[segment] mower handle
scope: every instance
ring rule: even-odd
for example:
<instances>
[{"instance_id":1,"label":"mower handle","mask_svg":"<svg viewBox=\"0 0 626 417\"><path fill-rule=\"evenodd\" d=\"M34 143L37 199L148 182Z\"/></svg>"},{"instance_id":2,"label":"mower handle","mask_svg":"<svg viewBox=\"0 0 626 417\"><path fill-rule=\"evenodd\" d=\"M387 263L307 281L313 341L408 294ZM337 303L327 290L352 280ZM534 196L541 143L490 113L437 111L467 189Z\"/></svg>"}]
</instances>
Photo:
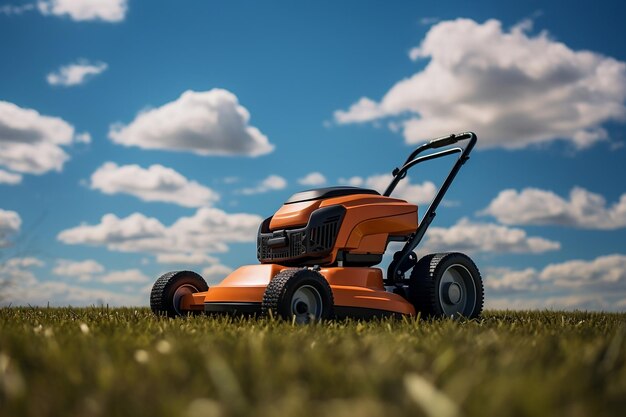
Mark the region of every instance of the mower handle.
<instances>
[{"instance_id":1,"label":"mower handle","mask_svg":"<svg viewBox=\"0 0 626 417\"><path fill-rule=\"evenodd\" d=\"M457 133L434 139L420 146L413 151L402 166L393 170L393 179L383 194L389 197L401 179L405 178L408 170L419 163L457 153L461 153L424 215L414 234L410 236L403 248L394 255L394 259L389 266L386 282L401 285L405 273L415 265L417 258L412 252L420 242L429 226L436 215L436 210L461 167L467 160L477 140L476 134L472 132ZM464 148L456 147L418 157L420 153L430 149L435 149L451 145L464 140L470 140Z\"/></svg>"}]
</instances>

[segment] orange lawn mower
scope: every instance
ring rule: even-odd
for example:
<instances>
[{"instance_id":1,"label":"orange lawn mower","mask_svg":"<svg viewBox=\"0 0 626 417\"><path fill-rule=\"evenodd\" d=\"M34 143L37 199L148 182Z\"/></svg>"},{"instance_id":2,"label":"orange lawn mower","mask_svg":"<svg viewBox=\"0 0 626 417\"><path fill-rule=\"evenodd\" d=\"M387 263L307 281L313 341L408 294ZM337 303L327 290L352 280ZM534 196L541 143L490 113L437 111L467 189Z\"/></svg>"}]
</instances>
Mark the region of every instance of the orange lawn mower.
<instances>
[{"instance_id":1,"label":"orange lawn mower","mask_svg":"<svg viewBox=\"0 0 626 417\"><path fill-rule=\"evenodd\" d=\"M382 196L375 190L345 186L314 189L297 193L287 200L275 214L260 223L257 240L257 256L260 264L240 267L211 289L200 275L191 271L177 271L166 273L156 280L150 295L151 310L156 314L173 317L196 313L218 314L269 315L300 323L335 318L363 318L403 315L429 317L477 318L483 309L483 285L479 270L468 256L457 252L429 254L418 259L415 250L436 215L436 210L461 167L468 159L477 139L474 133L468 132L434 139L416 148L401 167L393 170L391 182ZM392 192L411 168L420 163L456 153L460 154L419 224L416 205L391 197ZM373 267L381 262L388 244L397 241L406 243L395 253L384 278L382 269ZM465 148L454 147L420 156L424 151L445 147L467 140Z\"/></svg>"}]
</instances>

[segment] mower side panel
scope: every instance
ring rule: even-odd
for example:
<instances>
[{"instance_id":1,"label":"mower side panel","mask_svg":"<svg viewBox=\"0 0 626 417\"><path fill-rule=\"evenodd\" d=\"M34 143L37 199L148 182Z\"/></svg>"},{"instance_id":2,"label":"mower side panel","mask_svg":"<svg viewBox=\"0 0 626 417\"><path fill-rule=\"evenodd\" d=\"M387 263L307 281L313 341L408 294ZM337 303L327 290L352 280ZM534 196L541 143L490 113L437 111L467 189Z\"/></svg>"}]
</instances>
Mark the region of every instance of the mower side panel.
<instances>
[{"instance_id":1,"label":"mower side panel","mask_svg":"<svg viewBox=\"0 0 626 417\"><path fill-rule=\"evenodd\" d=\"M386 312L407 315L416 315L413 305L400 295L386 291L383 285L382 271L378 268L338 267L320 269L320 273L327 279L333 292L336 310L356 311L361 310L363 314L358 314L363 316L382 315L378 312Z\"/></svg>"},{"instance_id":2,"label":"mower side panel","mask_svg":"<svg viewBox=\"0 0 626 417\"><path fill-rule=\"evenodd\" d=\"M329 283L333 293L335 310L339 312L346 311L350 313L339 315L348 316L368 317L392 314L415 315L414 307L405 299L399 295L385 291L382 278L382 272L379 268L337 267L324 268L319 271ZM202 304L204 311L217 312L234 312L243 313L259 311L266 288L272 278L286 267L281 265L273 264L262 264L241 267L233 272L219 284L211 287L207 292L191 294L183 299L183 309L197 309Z\"/></svg>"},{"instance_id":3,"label":"mower side panel","mask_svg":"<svg viewBox=\"0 0 626 417\"><path fill-rule=\"evenodd\" d=\"M265 290L271 279L282 270L287 267L277 264L262 264L254 265L242 266L230 274L220 283L211 287L205 294L204 302L262 302Z\"/></svg>"}]
</instances>

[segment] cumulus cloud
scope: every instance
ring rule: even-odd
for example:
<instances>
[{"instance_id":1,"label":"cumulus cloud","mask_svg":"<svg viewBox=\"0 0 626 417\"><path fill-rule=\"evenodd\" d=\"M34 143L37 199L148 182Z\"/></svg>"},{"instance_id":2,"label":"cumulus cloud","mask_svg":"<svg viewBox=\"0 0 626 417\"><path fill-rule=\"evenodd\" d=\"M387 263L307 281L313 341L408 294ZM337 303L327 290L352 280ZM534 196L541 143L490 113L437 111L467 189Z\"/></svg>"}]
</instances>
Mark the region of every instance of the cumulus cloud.
<instances>
[{"instance_id":1,"label":"cumulus cloud","mask_svg":"<svg viewBox=\"0 0 626 417\"><path fill-rule=\"evenodd\" d=\"M20 184L22 180L22 175L14 173L13 173L0 169L0 184L6 184L13 185Z\"/></svg>"},{"instance_id":2,"label":"cumulus cloud","mask_svg":"<svg viewBox=\"0 0 626 417\"><path fill-rule=\"evenodd\" d=\"M482 24L469 19L439 22L431 27L420 45L409 52L412 60L430 58L423 70L396 83L379 102L363 96L347 110L337 110L334 115L336 121L341 124L371 121L392 116L406 117L394 125L402 128L406 142L411 144L454 131L475 130L480 137L479 146L490 147L521 148L560 139L568 140L580 149L607 138L603 123L612 120L622 121L626 116L626 63L588 51L574 51L566 45L551 39L545 31L535 36L527 33L531 26L528 22L514 27L509 31L503 30L501 21L489 20Z\"/></svg>"},{"instance_id":3,"label":"cumulus cloud","mask_svg":"<svg viewBox=\"0 0 626 417\"><path fill-rule=\"evenodd\" d=\"M214 263L218 262L217 258L208 255L200 252L194 253L165 253L157 254L156 261L162 264L192 264L197 265Z\"/></svg>"},{"instance_id":4,"label":"cumulus cloud","mask_svg":"<svg viewBox=\"0 0 626 417\"><path fill-rule=\"evenodd\" d=\"M258 194L267 192L271 191L280 190L286 188L287 184L287 180L280 176L276 175L270 175L261 181L256 187L246 188L239 190L240 193L246 195Z\"/></svg>"},{"instance_id":5,"label":"cumulus cloud","mask_svg":"<svg viewBox=\"0 0 626 417\"><path fill-rule=\"evenodd\" d=\"M20 229L22 221L20 216L16 211L6 210L0 209L0 248L8 246L10 243L10 239L18 233Z\"/></svg>"},{"instance_id":6,"label":"cumulus cloud","mask_svg":"<svg viewBox=\"0 0 626 417\"><path fill-rule=\"evenodd\" d=\"M577 287L584 287L595 286L593 287L619 286L621 289L626 290L626 256L617 254L599 257L591 261L577 260L573 260L562 263L555 264L551 264L544 268L539 275L539 278L544 281L552 281L556 286Z\"/></svg>"},{"instance_id":7,"label":"cumulus cloud","mask_svg":"<svg viewBox=\"0 0 626 417\"><path fill-rule=\"evenodd\" d=\"M490 253L541 253L560 249L560 243L539 237L528 236L524 230L491 223L475 223L466 218L462 218L454 225L448 228L438 227L431 227L426 234L427 238L424 246L426 251L431 252L457 251L475 253L479 252Z\"/></svg>"},{"instance_id":8,"label":"cumulus cloud","mask_svg":"<svg viewBox=\"0 0 626 417\"><path fill-rule=\"evenodd\" d=\"M6 303L0 303L2 305L11 302L11 295L16 288L32 288L37 280L31 268L44 266L44 263L38 259L33 257L25 257L23 258L17 257L15 258L10 258L3 262L0 262L0 302L6 301Z\"/></svg>"},{"instance_id":9,"label":"cumulus cloud","mask_svg":"<svg viewBox=\"0 0 626 417\"><path fill-rule=\"evenodd\" d=\"M128 7L128 0L38 0L37 5L38 9L43 15L66 16L75 21L82 21L99 20L107 22L119 22L124 20Z\"/></svg>"},{"instance_id":10,"label":"cumulus cloud","mask_svg":"<svg viewBox=\"0 0 626 417\"><path fill-rule=\"evenodd\" d=\"M62 243L103 246L113 251L161 254L227 252L229 243L254 241L259 224L263 220L260 216L242 213L229 214L215 208L200 208L193 216L180 218L168 227L156 219L147 217L139 212L124 218L119 218L113 214L105 214L99 223L94 225L83 224L60 232L57 237Z\"/></svg>"},{"instance_id":11,"label":"cumulus cloud","mask_svg":"<svg viewBox=\"0 0 626 417\"><path fill-rule=\"evenodd\" d=\"M538 287L537 271L533 268L527 268L523 270L514 270L507 268L488 268L483 275L483 280L487 288L496 293L509 293L535 291Z\"/></svg>"},{"instance_id":12,"label":"cumulus cloud","mask_svg":"<svg viewBox=\"0 0 626 417\"><path fill-rule=\"evenodd\" d=\"M129 165L119 166L112 162L106 162L91 175L91 188L99 190L106 194L115 194L122 193L132 195L144 201L152 202L157 201L177 204L186 207L198 207L211 205L219 199L219 195L214 191L202 185L195 181L191 181L173 169L156 164L145 169L137 165Z\"/></svg>"},{"instance_id":13,"label":"cumulus cloud","mask_svg":"<svg viewBox=\"0 0 626 417\"><path fill-rule=\"evenodd\" d=\"M517 270L506 268L487 268L483 276L490 308L549 308L611 310L623 308L620 303L626 298L626 255L612 254L589 260L573 260L550 264L539 270L532 268ZM540 292L544 297L536 296Z\"/></svg>"},{"instance_id":14,"label":"cumulus cloud","mask_svg":"<svg viewBox=\"0 0 626 417\"><path fill-rule=\"evenodd\" d=\"M6 266L12 268L22 268L37 267L41 267L45 265L45 263L37 258L33 257L17 257L8 259L5 263Z\"/></svg>"},{"instance_id":15,"label":"cumulus cloud","mask_svg":"<svg viewBox=\"0 0 626 417\"><path fill-rule=\"evenodd\" d=\"M85 134L76 135L74 127L61 118L42 115L35 110L20 107L10 102L0 101L0 165L16 172L34 174L42 174L53 170L61 171L64 164L69 158L62 146L85 140Z\"/></svg>"},{"instance_id":16,"label":"cumulus cloud","mask_svg":"<svg viewBox=\"0 0 626 417\"><path fill-rule=\"evenodd\" d=\"M608 230L626 227L626 193L622 194L618 202L608 206L604 197L576 186L570 191L569 200L561 197L551 191L534 188L525 188L521 192L511 189L502 190L498 195L481 214L494 216L499 222L507 224L532 225L557 225L588 229L597 229Z\"/></svg>"},{"instance_id":17,"label":"cumulus cloud","mask_svg":"<svg viewBox=\"0 0 626 417\"><path fill-rule=\"evenodd\" d=\"M240 105L236 96L231 92L221 89L213 89L205 92L186 91L179 98L160 107L143 111L128 125L118 124L112 125L109 131L109 138L115 143L126 146L136 146L147 149L157 149L192 152L201 155L236 155L257 156L271 152L274 147L259 129L249 125L250 114L247 109Z\"/></svg>"},{"instance_id":18,"label":"cumulus cloud","mask_svg":"<svg viewBox=\"0 0 626 417\"><path fill-rule=\"evenodd\" d=\"M47 82L51 85L58 85L67 87L79 85L84 83L88 80L104 72L109 66L105 63L101 62L91 63L84 59L61 67L57 70L48 74L46 78Z\"/></svg>"},{"instance_id":19,"label":"cumulus cloud","mask_svg":"<svg viewBox=\"0 0 626 417\"><path fill-rule=\"evenodd\" d=\"M408 176L398 183L391 197L402 199L415 204L422 204L429 203L435 197L437 190L435 184L430 181L425 181L420 184L412 184ZM338 182L348 185L373 189L381 193L385 191L392 179L391 174L380 174L370 176L365 178L357 176L346 178L340 178Z\"/></svg>"},{"instance_id":20,"label":"cumulus cloud","mask_svg":"<svg viewBox=\"0 0 626 417\"><path fill-rule=\"evenodd\" d=\"M75 261L64 259L57 260L55 268L52 270L53 274L63 277L69 277L77 279L84 282L91 281L95 281L107 284L114 284L123 283L127 284L148 282L150 279L138 269L134 269L111 271L105 273L105 269L103 265L94 260Z\"/></svg>"},{"instance_id":21,"label":"cumulus cloud","mask_svg":"<svg viewBox=\"0 0 626 417\"><path fill-rule=\"evenodd\" d=\"M31 11L35 9L35 4L26 4L22 5L0 5L0 14L9 15L20 15L26 12Z\"/></svg>"},{"instance_id":22,"label":"cumulus cloud","mask_svg":"<svg viewBox=\"0 0 626 417\"><path fill-rule=\"evenodd\" d=\"M22 281L8 288L1 305L23 306L27 305L32 306L91 306L95 305L128 306L145 306L149 299L149 292L139 291L128 294L99 288L86 287L59 281L45 281L39 280L29 271L15 272L22 275L28 274L31 280L28 284Z\"/></svg>"},{"instance_id":23,"label":"cumulus cloud","mask_svg":"<svg viewBox=\"0 0 626 417\"><path fill-rule=\"evenodd\" d=\"M326 183L326 179L324 175L318 172L311 172L302 178L298 179L298 183L302 185L313 186L318 186L322 185Z\"/></svg>"},{"instance_id":24,"label":"cumulus cloud","mask_svg":"<svg viewBox=\"0 0 626 417\"><path fill-rule=\"evenodd\" d=\"M91 287L85 287L62 281L48 280L39 280L34 269L44 266L44 262L36 258L30 257L24 258L11 258L0 264L0 287L2 287L0 306L11 305L48 305L57 306L78 305L83 306L107 304L118 306L135 306L146 305L149 299L150 288L142 286L128 294L124 293ZM66 260L60 260L54 269L65 268L63 275L68 276L67 272L79 278L81 273L94 273L94 278L104 284L142 284L150 279L137 270L113 271L103 275L97 275L103 272L95 261L88 262L78 262Z\"/></svg>"},{"instance_id":25,"label":"cumulus cloud","mask_svg":"<svg viewBox=\"0 0 626 417\"><path fill-rule=\"evenodd\" d=\"M64 259L58 259L56 265L52 270L53 274L64 277L69 277L78 279L80 281L91 281L94 275L104 272L105 268L98 262L90 259L82 261L76 261Z\"/></svg>"},{"instance_id":26,"label":"cumulus cloud","mask_svg":"<svg viewBox=\"0 0 626 417\"><path fill-rule=\"evenodd\" d=\"M138 269L128 269L130 270L112 271L98 278L99 281L106 284L136 284L149 282L151 279L144 274Z\"/></svg>"}]
</instances>

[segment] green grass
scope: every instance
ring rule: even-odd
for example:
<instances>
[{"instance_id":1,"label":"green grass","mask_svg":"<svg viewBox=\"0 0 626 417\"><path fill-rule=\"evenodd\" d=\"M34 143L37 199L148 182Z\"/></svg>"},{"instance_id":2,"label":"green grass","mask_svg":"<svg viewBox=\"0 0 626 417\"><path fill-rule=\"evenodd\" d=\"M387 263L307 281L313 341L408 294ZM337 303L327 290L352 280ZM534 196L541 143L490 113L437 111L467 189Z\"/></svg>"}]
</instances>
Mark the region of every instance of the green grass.
<instances>
[{"instance_id":1,"label":"green grass","mask_svg":"<svg viewBox=\"0 0 626 417\"><path fill-rule=\"evenodd\" d=\"M7 416L273 416L322 416L345 417L378 416L621 416L626 408L626 314L541 312L487 312L481 321L386 320L367 322L342 321L303 326L271 320L194 317L172 320L154 318L148 309L56 309L0 308L0 415Z\"/></svg>"}]
</instances>

